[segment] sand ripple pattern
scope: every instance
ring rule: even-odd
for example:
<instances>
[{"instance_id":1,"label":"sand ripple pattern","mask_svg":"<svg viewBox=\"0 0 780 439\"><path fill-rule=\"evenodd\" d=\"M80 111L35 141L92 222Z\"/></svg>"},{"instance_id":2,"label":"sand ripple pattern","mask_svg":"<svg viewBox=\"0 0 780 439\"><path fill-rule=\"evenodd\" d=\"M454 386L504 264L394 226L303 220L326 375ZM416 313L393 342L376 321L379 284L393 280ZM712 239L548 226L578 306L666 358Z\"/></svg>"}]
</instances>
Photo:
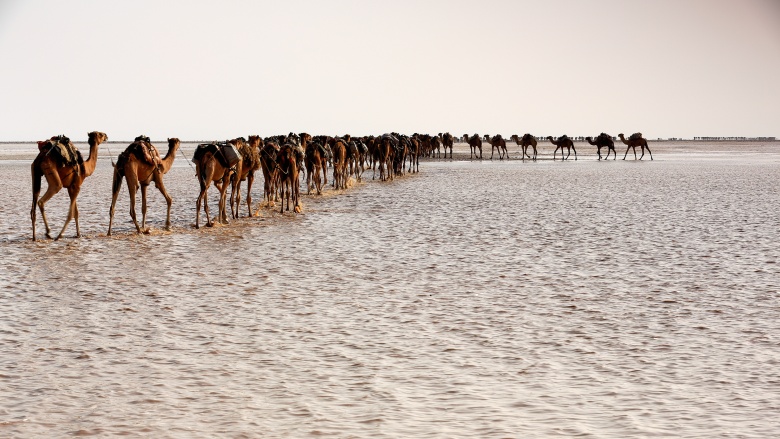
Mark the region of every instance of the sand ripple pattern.
<instances>
[{"instance_id":1,"label":"sand ripple pattern","mask_svg":"<svg viewBox=\"0 0 780 439\"><path fill-rule=\"evenodd\" d=\"M166 179L174 201L174 233L159 232L165 218L163 197L150 188L152 236L134 236L124 192L116 213L118 237L104 238L110 199L110 165L103 160L80 196L83 240L29 243L29 162L2 161L0 172L19 181L4 186L4 224L0 228L0 437L39 437L131 435L155 437L365 437L377 438L506 437L774 437L780 430L780 248L777 244L780 168L777 154L730 160L711 155L667 156L666 161L597 163L591 156L577 162L424 162L421 174L385 184L368 182L337 196L304 197L305 214L297 217L270 214L218 229L193 231L196 180L190 167L179 161ZM66 198L62 193L47 205L55 228L61 226Z\"/></svg>"}]
</instances>

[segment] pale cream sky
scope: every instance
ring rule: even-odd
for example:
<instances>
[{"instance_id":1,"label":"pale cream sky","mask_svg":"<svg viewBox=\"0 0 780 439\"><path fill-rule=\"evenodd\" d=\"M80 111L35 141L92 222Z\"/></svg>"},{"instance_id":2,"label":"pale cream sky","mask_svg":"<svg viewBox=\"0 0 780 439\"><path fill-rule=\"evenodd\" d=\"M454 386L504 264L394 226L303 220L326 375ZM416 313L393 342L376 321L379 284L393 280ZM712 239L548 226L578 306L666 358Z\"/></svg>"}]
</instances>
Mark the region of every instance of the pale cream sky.
<instances>
[{"instance_id":1,"label":"pale cream sky","mask_svg":"<svg viewBox=\"0 0 780 439\"><path fill-rule=\"evenodd\" d=\"M34 140L64 133L78 140L94 129L106 132L112 140L126 140L144 132L154 138L215 139L305 131L316 134L380 134L387 131L509 134L529 132L539 135L582 135L642 131L647 137L740 136L780 136L780 2L770 0L534 1L217 1L0 1L0 107L3 115L0 140Z\"/></svg>"}]
</instances>

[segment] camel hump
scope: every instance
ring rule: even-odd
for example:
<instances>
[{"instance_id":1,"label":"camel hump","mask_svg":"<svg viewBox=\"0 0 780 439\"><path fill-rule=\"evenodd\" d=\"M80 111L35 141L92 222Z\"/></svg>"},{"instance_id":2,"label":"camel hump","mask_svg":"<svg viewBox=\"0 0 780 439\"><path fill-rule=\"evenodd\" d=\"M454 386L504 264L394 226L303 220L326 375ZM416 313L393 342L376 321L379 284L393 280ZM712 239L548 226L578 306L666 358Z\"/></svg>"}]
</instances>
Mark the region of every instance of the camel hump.
<instances>
[{"instance_id":1,"label":"camel hump","mask_svg":"<svg viewBox=\"0 0 780 439\"><path fill-rule=\"evenodd\" d=\"M642 133L640 132L635 132L637 133L633 133L629 138L631 140L637 140L642 138Z\"/></svg>"}]
</instances>

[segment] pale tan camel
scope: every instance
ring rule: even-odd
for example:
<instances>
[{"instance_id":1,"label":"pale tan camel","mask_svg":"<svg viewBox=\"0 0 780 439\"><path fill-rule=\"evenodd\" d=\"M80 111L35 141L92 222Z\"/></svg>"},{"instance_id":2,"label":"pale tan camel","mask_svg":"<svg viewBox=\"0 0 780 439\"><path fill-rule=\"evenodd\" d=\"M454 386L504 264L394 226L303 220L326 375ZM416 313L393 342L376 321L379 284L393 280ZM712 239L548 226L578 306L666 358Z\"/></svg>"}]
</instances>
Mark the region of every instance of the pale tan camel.
<instances>
[{"instance_id":1,"label":"pale tan camel","mask_svg":"<svg viewBox=\"0 0 780 439\"><path fill-rule=\"evenodd\" d=\"M151 163L139 156L142 146L140 140L130 144L120 156L114 168L112 191L112 200L110 208L110 218L107 236L111 236L112 226L116 203L123 180L127 181L128 190L130 198L130 215L138 233L148 234L149 230L145 224L147 208L147 187L153 182L165 199L167 204L167 209L165 229L170 230L170 219L172 200L163 183L163 175L170 170L175 159L175 155L180 145L179 138L168 138L168 151L166 155L161 161L160 167ZM136 191L140 186L142 201L142 221L139 227L135 210Z\"/></svg>"},{"instance_id":2,"label":"pale tan camel","mask_svg":"<svg viewBox=\"0 0 780 439\"><path fill-rule=\"evenodd\" d=\"M88 133L89 157L84 162L73 165L61 166L50 152L52 148L56 148L56 142L52 140L39 143L40 152L31 165L33 196L31 214L33 233L32 239L36 240L36 205L40 210L46 232L46 237L51 239L50 228L47 221L44 208L45 203L63 188L67 188L70 199L70 204L66 221L61 231L55 240L60 239L65 231L71 219L75 219L76 229L76 237L80 237L79 219L77 203L77 198L84 180L94 172L97 161L98 146L109 138L105 133L95 131ZM42 197L38 199L41 189L41 177L45 177L48 185L47 190Z\"/></svg>"}]
</instances>

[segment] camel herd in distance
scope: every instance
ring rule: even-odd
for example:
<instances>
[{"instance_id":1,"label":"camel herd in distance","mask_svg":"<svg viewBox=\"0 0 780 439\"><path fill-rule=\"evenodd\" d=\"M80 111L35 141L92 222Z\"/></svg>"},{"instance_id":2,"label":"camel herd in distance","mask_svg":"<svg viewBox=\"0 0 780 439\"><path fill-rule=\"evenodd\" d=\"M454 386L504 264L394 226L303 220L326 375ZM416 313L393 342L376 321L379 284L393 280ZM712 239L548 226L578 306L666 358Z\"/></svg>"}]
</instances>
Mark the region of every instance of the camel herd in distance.
<instances>
[{"instance_id":1,"label":"camel herd in distance","mask_svg":"<svg viewBox=\"0 0 780 439\"><path fill-rule=\"evenodd\" d=\"M331 185L334 190L345 190L351 178L359 183L368 169L372 169L372 179L387 181L406 174L419 172L419 158L442 158L442 148L446 160L448 148L452 160L452 149L456 138L449 133L403 135L395 132L362 137L317 135L289 133L265 138L254 135L221 142L202 143L197 146L192 160L200 189L196 202L195 228L200 228L201 205L206 216L206 226L228 222L227 206L229 201L231 218L239 219L241 202L241 182L246 181L247 216L258 216L261 206L272 207L279 201L281 214L285 211L300 212L301 171L305 172L305 185L308 194L321 194L328 181L328 168L332 169ZM77 197L84 182L95 171L99 146L109 139L105 133L94 131L88 134L89 155L85 160L67 136L62 135L38 142L39 152L31 166L33 199L30 213L32 224L32 241L36 240L37 211L41 214L47 238L51 239L51 231L45 213L45 203L62 189L67 188L70 201L67 217L61 230L54 240L62 238L71 220L75 221L76 237L80 237ZM130 197L130 215L138 233L149 233L146 223L148 186L153 182L167 202L165 229L170 231L172 198L165 188L163 177L171 168L181 145L179 138L168 138L168 151L163 158L149 138L142 135L129 144L113 165L112 197L107 235L111 235L116 203L122 185L126 180ZM458 138L470 146L470 159L482 159L483 140L491 145L491 160L497 149L501 160L509 158L505 139L500 135L474 135ZM530 134L509 136L522 150L522 159L538 160L538 139ZM577 155L573 139L565 135L557 138L546 137L555 147L553 161L561 149L561 160L568 160L573 150L576 161ZM585 138L588 143L597 147L598 159L602 161L601 148L607 148L606 160L612 152L616 160L615 138L603 133L593 138ZM646 139L638 132L626 139L621 133L618 137L627 146L624 161L630 149L641 148L640 161L646 149L653 159ZM253 211L251 193L256 171L261 171L263 178L263 200ZM212 219L208 203L208 189L213 184L219 192L218 214ZM142 217L139 225L135 209L135 198L139 188L142 196ZM48 185L44 195L40 196L44 177ZM228 200L228 186L232 189Z\"/></svg>"},{"instance_id":2,"label":"camel herd in distance","mask_svg":"<svg viewBox=\"0 0 780 439\"><path fill-rule=\"evenodd\" d=\"M561 149L561 160L568 160L573 150L575 160L577 160L577 154L574 142L578 140L584 140L597 148L598 160L609 159L610 153L614 154L613 161L617 156L614 143L618 138L627 146L623 161L627 156L629 150L633 150L635 160L637 159L636 148L641 147L641 155L637 160L643 159L646 149L652 161L652 155L647 141L641 133L637 132L626 138L622 132L615 138L603 132L596 137L572 138L564 134L558 138L547 135L546 139L555 147L552 160L556 160L557 152ZM497 150L499 154L499 159L509 158L506 139L500 134L492 136L488 134L481 136L477 134L470 135L464 134L459 140L470 145L470 159L482 159L482 152L483 142L489 143L491 147L491 154L490 159L492 160ZM527 133L522 136L511 135L509 140L515 142L521 149L521 160L529 159L536 162L538 156L539 142L537 137ZM602 148L606 148L606 156L602 158ZM529 155L529 147L534 155ZM567 156L562 155L565 148Z\"/></svg>"}]
</instances>

